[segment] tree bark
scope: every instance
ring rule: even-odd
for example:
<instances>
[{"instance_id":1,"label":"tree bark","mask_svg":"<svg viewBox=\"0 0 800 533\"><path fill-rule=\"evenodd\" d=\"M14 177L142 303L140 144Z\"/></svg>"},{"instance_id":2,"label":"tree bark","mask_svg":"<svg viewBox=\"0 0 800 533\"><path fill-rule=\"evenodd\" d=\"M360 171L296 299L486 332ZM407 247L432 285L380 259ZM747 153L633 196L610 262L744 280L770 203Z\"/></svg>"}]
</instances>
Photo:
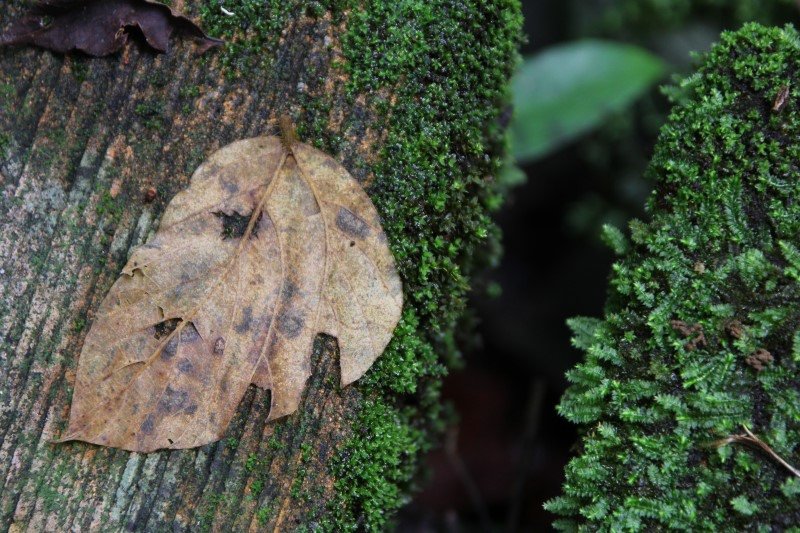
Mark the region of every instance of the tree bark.
<instances>
[{"instance_id":1,"label":"tree bark","mask_svg":"<svg viewBox=\"0 0 800 533\"><path fill-rule=\"evenodd\" d=\"M328 528L338 482L330 463L352 436L365 394L358 385L340 389L335 339L318 337L312 358L313 374L298 413L267 426L268 393L252 386L222 441L196 449L139 454L81 443L53 444L66 423L80 348L95 311L134 247L146 241L172 195L185 188L194 169L215 150L238 139L277 132L277 117L284 112L294 116L302 141L314 142L312 121L324 116L325 137L340 136L335 156L367 187L373 179L372 164L380 159L384 132L373 130L377 112L370 99L347 93L348 76L338 67L349 12L338 18L297 8L284 19L274 49L262 51L270 57L269 68L252 73L223 63L221 52L199 58L191 42L173 40L170 52L158 56L139 43L110 58L64 57L30 48L0 48L0 264L0 507L0 528L21 531L286 530ZM0 15L0 29L25 12L19 1L10 3ZM173 1L173 7L197 16L200 7ZM327 107L308 109L305 105L323 100ZM353 529L370 526L368 520L350 524ZM146 198L150 187L157 192L154 200ZM391 90L381 96L391 101Z\"/></svg>"}]
</instances>

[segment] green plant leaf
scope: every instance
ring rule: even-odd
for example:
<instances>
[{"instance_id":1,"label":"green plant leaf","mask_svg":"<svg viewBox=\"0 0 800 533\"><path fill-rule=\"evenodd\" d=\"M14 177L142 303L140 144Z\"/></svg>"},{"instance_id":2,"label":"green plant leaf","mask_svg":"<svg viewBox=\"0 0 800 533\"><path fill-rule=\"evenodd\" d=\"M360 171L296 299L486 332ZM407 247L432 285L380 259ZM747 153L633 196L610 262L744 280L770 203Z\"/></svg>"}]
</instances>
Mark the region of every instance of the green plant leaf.
<instances>
[{"instance_id":1,"label":"green plant leaf","mask_svg":"<svg viewBox=\"0 0 800 533\"><path fill-rule=\"evenodd\" d=\"M582 40L553 47L525 60L512 83L515 114L511 127L513 154L519 162L530 161L544 156L601 123L609 113L623 109L634 101L664 75L666 69L663 61L645 50L631 45L594 40Z\"/></svg>"}]
</instances>

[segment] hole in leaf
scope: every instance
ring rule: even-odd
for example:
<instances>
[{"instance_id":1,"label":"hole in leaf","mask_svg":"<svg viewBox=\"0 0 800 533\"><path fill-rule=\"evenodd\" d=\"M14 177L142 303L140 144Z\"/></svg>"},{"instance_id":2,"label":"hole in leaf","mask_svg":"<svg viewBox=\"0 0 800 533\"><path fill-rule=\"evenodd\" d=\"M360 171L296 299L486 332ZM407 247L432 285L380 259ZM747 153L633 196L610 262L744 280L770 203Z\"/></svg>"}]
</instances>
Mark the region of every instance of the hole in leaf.
<instances>
[{"instance_id":1,"label":"hole in leaf","mask_svg":"<svg viewBox=\"0 0 800 533\"><path fill-rule=\"evenodd\" d=\"M222 239L241 238L246 231L253 213L245 215L235 212L230 215L220 212L213 212L214 215L221 219L223 227L221 233ZM252 237L257 237L258 227L264 212L258 214L258 216L252 232Z\"/></svg>"},{"instance_id":2,"label":"hole in leaf","mask_svg":"<svg viewBox=\"0 0 800 533\"><path fill-rule=\"evenodd\" d=\"M180 323L182 319L175 318L166 320L159 323L154 326L154 335L155 339L159 340L166 337L172 333L177 327Z\"/></svg>"}]
</instances>

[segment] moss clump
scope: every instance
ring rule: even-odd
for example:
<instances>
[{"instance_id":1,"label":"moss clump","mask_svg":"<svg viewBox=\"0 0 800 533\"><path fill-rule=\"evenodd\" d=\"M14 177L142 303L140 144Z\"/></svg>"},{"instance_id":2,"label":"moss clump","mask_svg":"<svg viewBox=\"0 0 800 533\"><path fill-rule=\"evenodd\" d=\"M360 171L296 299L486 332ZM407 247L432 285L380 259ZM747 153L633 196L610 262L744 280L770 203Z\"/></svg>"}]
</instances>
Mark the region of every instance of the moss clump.
<instances>
[{"instance_id":1,"label":"moss clump","mask_svg":"<svg viewBox=\"0 0 800 533\"><path fill-rule=\"evenodd\" d=\"M283 31L289 20L295 19L302 14L318 18L330 10L336 23L342 19L345 9L351 6L353 0L328 0L324 1L288 0L206 0L198 7L203 29L211 36L226 40L225 46L219 51L221 65L229 77L250 76L256 75L263 76L265 71L269 68Z\"/></svg>"},{"instance_id":2,"label":"moss clump","mask_svg":"<svg viewBox=\"0 0 800 533\"><path fill-rule=\"evenodd\" d=\"M721 31L738 28L745 22L753 21L770 25L782 25L789 21L800 20L800 13L794 0L605 0L598 2L574 0L569 19L573 39L591 36L628 41L650 49L662 56L682 76L693 68L689 46L710 47L712 37ZM583 198L567 213L567 221L574 230L591 238L595 237L604 222L620 224L634 216L640 216L642 203L650 188L641 178L660 127L664 124L669 110L656 87L631 107L609 115L603 124L578 142L575 153L582 162L588 165L598 194Z\"/></svg>"},{"instance_id":3,"label":"moss clump","mask_svg":"<svg viewBox=\"0 0 800 533\"><path fill-rule=\"evenodd\" d=\"M344 68L350 79L350 95L365 95L382 120L373 129L387 132L377 163L370 169L376 178L369 191L379 211L404 283L407 306L391 344L359 386L368 399L358 417L356 437L347 445L333 467L337 480L338 498L330 504L335 518L325 525L335 531L382 529L394 511L405 501L421 452L427 449L439 420L438 379L444 372L443 358L451 361L455 325L464 310L470 275L497 232L488 215L489 207L497 204L496 184L492 178L499 170L505 146L504 124L499 121L508 99L507 84L515 66L521 34L520 6L516 0L477 1L433 0L370 1L349 15L347 33L343 39ZM387 90L393 98L384 99Z\"/></svg>"},{"instance_id":4,"label":"moss clump","mask_svg":"<svg viewBox=\"0 0 800 533\"><path fill-rule=\"evenodd\" d=\"M624 255L615 266L604 320L574 319L575 344L586 351L585 361L567 375L572 384L559 405L560 412L584 429L579 455L568 464L563 495L547 503L547 509L567 517L556 522L563 529L608 530L631 529L736 530L778 530L800 523L798 484L788 470L762 453L738 444L719 445L719 441L749 428L790 464L800 465L800 193L797 161L800 154L800 35L792 28L768 29L751 23L737 32L725 33L697 72L672 91L676 104L661 134L649 172L657 186L647 206L651 221L631 223L631 243L622 243L617 232L607 236ZM772 105L784 86L791 90L784 107L776 112Z\"/></svg>"},{"instance_id":5,"label":"moss clump","mask_svg":"<svg viewBox=\"0 0 800 533\"><path fill-rule=\"evenodd\" d=\"M271 51L275 49L282 31L292 12L297 6L295 2L275 0L236 0L232 1L206 0L199 6L199 15L202 21L202 28L211 36L226 40L225 45L219 53L222 66L229 75L233 77L246 73L250 75L255 71L268 69L272 58Z\"/></svg>"}]
</instances>

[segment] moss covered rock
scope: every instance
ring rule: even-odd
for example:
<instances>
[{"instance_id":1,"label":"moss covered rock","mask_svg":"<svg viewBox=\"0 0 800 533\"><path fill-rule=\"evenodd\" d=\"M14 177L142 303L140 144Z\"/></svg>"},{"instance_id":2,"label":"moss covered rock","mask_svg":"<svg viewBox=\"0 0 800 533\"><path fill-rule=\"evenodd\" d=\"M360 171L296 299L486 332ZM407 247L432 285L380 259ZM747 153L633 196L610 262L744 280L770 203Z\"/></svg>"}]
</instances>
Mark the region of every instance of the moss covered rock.
<instances>
[{"instance_id":1,"label":"moss covered rock","mask_svg":"<svg viewBox=\"0 0 800 533\"><path fill-rule=\"evenodd\" d=\"M548 509L565 517L555 523L562 529L604 530L669 528L703 530L779 530L800 524L800 480L768 454L740 442L748 429L790 465L800 465L800 106L800 36L793 28L769 29L750 23L737 32L725 33L696 72L671 91L676 104L662 132L648 173L657 185L647 205L649 221L630 223L630 240L617 230L607 229L606 239L622 257L614 266L604 319L573 319L574 343L586 352L585 360L568 374L571 384L559 407L560 413L583 428L579 451L567 468L563 495L547 503Z\"/></svg>"}]
</instances>

